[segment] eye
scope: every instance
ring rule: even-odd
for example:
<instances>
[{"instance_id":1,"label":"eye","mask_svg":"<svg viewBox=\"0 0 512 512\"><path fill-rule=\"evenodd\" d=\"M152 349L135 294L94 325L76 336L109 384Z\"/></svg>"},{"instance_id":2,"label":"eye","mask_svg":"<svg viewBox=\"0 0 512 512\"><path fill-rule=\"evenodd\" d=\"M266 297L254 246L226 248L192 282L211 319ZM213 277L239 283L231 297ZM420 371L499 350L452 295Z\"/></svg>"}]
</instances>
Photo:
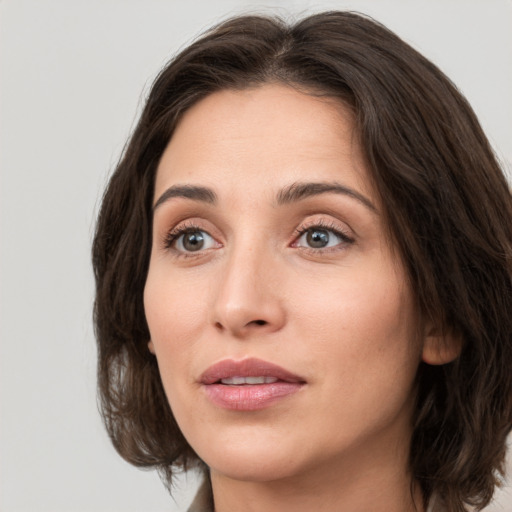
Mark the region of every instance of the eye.
<instances>
[{"instance_id":1,"label":"eye","mask_svg":"<svg viewBox=\"0 0 512 512\"><path fill-rule=\"evenodd\" d=\"M353 239L341 232L332 228L328 228L321 226L314 226L301 230L300 235L294 245L297 247L302 247L310 249L323 249L330 248L351 243L353 243Z\"/></svg>"},{"instance_id":2,"label":"eye","mask_svg":"<svg viewBox=\"0 0 512 512\"><path fill-rule=\"evenodd\" d=\"M216 243L212 236L203 230L195 228L188 228L185 230L181 230L177 232L170 233L166 241L166 247L173 247L176 251L185 253L190 252L196 252L209 249L215 247Z\"/></svg>"}]
</instances>

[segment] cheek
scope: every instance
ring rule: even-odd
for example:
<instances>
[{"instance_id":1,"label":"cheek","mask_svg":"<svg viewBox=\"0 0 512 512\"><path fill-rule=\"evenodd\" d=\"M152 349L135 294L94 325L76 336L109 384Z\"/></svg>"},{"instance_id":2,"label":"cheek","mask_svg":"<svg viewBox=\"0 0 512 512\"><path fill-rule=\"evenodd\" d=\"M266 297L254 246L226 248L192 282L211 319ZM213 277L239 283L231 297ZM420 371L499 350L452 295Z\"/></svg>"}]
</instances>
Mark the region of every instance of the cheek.
<instances>
[{"instance_id":1,"label":"cheek","mask_svg":"<svg viewBox=\"0 0 512 512\"><path fill-rule=\"evenodd\" d=\"M195 282L193 278L186 280L176 278L173 273L165 270L165 265L159 265L164 268L150 268L144 291L144 308L152 339L154 343L181 342L182 336L187 336L187 332L191 333L200 326L205 314L207 286ZM169 336L172 332L177 334ZM189 341L184 338L183 342Z\"/></svg>"},{"instance_id":2,"label":"cheek","mask_svg":"<svg viewBox=\"0 0 512 512\"><path fill-rule=\"evenodd\" d=\"M182 431L188 431L187 425L182 424L183 418L193 417L194 410L189 405L195 403L193 399L186 399L190 396L191 385L195 387L194 376L191 369L200 349L198 341L201 337L207 316L206 306L207 302L206 286L194 286L194 280L187 282L177 279L166 269L150 268L144 291L144 305L146 318L164 389L174 415Z\"/></svg>"},{"instance_id":3,"label":"cheek","mask_svg":"<svg viewBox=\"0 0 512 512\"><path fill-rule=\"evenodd\" d=\"M359 272L352 272L348 269L336 279L325 280L321 288L306 280L302 284L303 292L295 294L296 300L295 304L296 312L291 314L302 319L298 328L303 340L318 340L310 345L323 358L318 357L319 364L341 365L355 375L359 371L366 375L373 370L378 371L380 375L401 371L407 365L413 375L420 357L421 345L416 338L416 325L412 294L406 285L405 277L391 266L379 266L375 269Z\"/></svg>"},{"instance_id":4,"label":"cheek","mask_svg":"<svg viewBox=\"0 0 512 512\"><path fill-rule=\"evenodd\" d=\"M302 297L297 308L307 312L298 328L298 340L303 340L302 350L307 354L310 368L319 389L315 404L322 413L324 433L328 431L333 440L343 445L354 432L362 436L372 434L402 418L407 422L411 409L415 377L421 354L420 343L415 341L416 331L411 296L400 278L396 278L388 267L387 274L364 273L357 277L341 279L325 283L322 293Z\"/></svg>"},{"instance_id":5,"label":"cheek","mask_svg":"<svg viewBox=\"0 0 512 512\"><path fill-rule=\"evenodd\" d=\"M171 388L171 380L178 383L190 381L190 377L184 374L185 369L189 367L194 354L198 349L198 341L201 337L208 315L207 307L208 301L207 293L208 287L202 283L199 287L194 279L184 280L177 279L167 270L158 268L154 269L150 268L144 292L144 307L151 338L166 391Z\"/></svg>"}]
</instances>

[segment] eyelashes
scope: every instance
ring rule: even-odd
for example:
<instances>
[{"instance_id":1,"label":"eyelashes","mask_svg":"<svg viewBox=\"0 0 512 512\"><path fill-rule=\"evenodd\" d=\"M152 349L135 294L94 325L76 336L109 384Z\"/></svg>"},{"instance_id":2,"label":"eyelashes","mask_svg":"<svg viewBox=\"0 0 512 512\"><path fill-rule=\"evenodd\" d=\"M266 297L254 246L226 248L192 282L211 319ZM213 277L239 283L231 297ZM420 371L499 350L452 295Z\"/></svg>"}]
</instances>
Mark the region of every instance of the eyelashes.
<instances>
[{"instance_id":1,"label":"eyelashes","mask_svg":"<svg viewBox=\"0 0 512 512\"><path fill-rule=\"evenodd\" d=\"M320 219L302 224L294 230L292 241L288 243L289 246L314 255L319 255L324 253L340 251L354 243L355 239L348 233L348 229L344 229L336 222ZM221 248L222 244L217 240L199 223L191 221L179 224L164 235L162 242L162 248L173 253L177 257L198 257L207 253L214 249Z\"/></svg>"}]
</instances>

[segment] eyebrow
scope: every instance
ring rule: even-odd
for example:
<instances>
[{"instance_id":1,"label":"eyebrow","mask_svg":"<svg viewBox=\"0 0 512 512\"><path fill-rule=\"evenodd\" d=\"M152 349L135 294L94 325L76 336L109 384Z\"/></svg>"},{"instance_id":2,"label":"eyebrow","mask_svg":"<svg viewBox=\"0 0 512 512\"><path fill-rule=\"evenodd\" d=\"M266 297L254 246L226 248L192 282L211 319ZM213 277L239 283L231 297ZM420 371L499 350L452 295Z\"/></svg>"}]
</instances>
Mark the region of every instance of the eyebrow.
<instances>
[{"instance_id":1,"label":"eyebrow","mask_svg":"<svg viewBox=\"0 0 512 512\"><path fill-rule=\"evenodd\" d=\"M184 198L213 204L217 201L217 197L215 193L212 189L206 187L191 185L175 185L168 188L159 198L153 206L153 211L154 211L165 202L173 198Z\"/></svg>"},{"instance_id":2,"label":"eyebrow","mask_svg":"<svg viewBox=\"0 0 512 512\"><path fill-rule=\"evenodd\" d=\"M368 198L355 190L335 182L297 182L283 188L277 195L277 205L284 205L300 201L310 197L328 193L332 193L344 195L353 198L373 212L377 214L377 209ZM159 198L153 207L154 212L159 206L173 198L184 198L215 205L217 201L217 196L213 190L207 187L192 185L175 185L168 188Z\"/></svg>"},{"instance_id":3,"label":"eyebrow","mask_svg":"<svg viewBox=\"0 0 512 512\"><path fill-rule=\"evenodd\" d=\"M286 187L280 191L277 197L277 205L283 205L302 200L310 197L328 193L332 193L344 195L353 198L375 213L379 213L377 209L369 199L355 190L335 182L296 182Z\"/></svg>"}]
</instances>

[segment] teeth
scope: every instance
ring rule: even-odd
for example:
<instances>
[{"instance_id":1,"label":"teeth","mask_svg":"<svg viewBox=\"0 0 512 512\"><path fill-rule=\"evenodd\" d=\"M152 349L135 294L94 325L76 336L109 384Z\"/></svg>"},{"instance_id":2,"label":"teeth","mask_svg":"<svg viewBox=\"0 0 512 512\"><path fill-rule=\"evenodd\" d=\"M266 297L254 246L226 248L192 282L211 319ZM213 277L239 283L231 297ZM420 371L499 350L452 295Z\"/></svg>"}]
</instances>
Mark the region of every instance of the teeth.
<instances>
[{"instance_id":1,"label":"teeth","mask_svg":"<svg viewBox=\"0 0 512 512\"><path fill-rule=\"evenodd\" d=\"M278 379L274 377L268 376L257 376L243 377L236 376L232 377L221 379L221 383L227 385L248 385L267 384L276 382Z\"/></svg>"}]
</instances>

